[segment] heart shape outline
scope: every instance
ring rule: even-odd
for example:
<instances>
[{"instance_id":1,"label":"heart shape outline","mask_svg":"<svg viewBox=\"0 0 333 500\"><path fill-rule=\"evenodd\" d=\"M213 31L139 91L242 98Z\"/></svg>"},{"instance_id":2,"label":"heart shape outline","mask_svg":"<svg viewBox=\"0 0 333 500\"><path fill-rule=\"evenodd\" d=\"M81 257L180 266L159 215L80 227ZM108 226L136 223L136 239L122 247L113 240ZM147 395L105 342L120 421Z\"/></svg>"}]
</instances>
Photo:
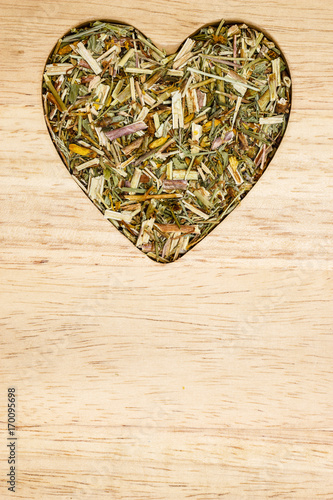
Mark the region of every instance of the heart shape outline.
<instances>
[{"instance_id":1,"label":"heart shape outline","mask_svg":"<svg viewBox=\"0 0 333 500\"><path fill-rule=\"evenodd\" d=\"M189 243L191 236L193 239L193 234L195 231L192 226L198 227L198 219L194 218L195 223L187 224L181 224L175 213L172 213L175 223L171 224L166 224L155 222L155 218L146 217L151 204L151 202L145 208L147 212L144 217L140 219L141 225L140 231L133 231L131 235L133 238L129 237L129 230L131 230L130 224L127 223L126 220L130 223L137 214L135 211L127 214L125 210L118 212L120 214L121 220L119 218L113 219L116 215L117 210L111 210L107 207L105 203L101 206L100 200L96 198L98 191L101 196L105 193L103 192L105 179L103 181L103 187L100 192L100 185L98 185L99 179L102 176L96 176L92 175L89 179L90 184L86 183L85 187L74 174L77 174L77 167L72 168L70 163L70 159L66 158L64 147L64 141L60 140L60 133L58 139L48 117L52 116L48 113L48 100L50 100L52 110L52 104L54 104L54 108L52 111L55 115L58 111L63 113L67 113L67 107L65 112L60 103L64 104L60 96L60 90L58 94L57 89L53 85L51 80L53 75L53 77L57 75L58 66L62 64L67 64L62 62L60 63L53 63L52 58L61 47L66 47L70 45L74 52L73 44L69 42L71 37L75 39L76 33L80 34L83 33L87 36L87 30L92 30L91 33L94 32L94 28L97 24L95 23L106 24L113 26L117 26L120 30L122 29L126 30L127 29L133 30L136 34L138 38L142 37L146 42L142 42L142 45L147 45L152 51L148 54L150 55L156 51L156 54L160 56L160 61L162 56L166 59L173 57L173 62L175 63L182 58L182 50L185 60L189 52L183 51L187 43L194 39L199 35L200 36L205 29L216 29L216 33L223 23L203 26L205 27L200 28L192 35L185 40L174 53L168 56L155 46L153 44L150 39L145 38L140 31L132 26L124 24L114 23L110 21L97 21L83 24L69 31L67 35L62 39L61 38L51 52L44 69L44 82L42 90L43 98L43 104L45 113L45 117L49 132L54 144L66 167L84 192L99 210L103 213L109 215L110 211L112 213L112 217L113 218L108 217L110 220L124 235L138 247L141 247L141 250L154 260L158 262L171 262L176 260L183 255L205 237L231 213L234 209L252 188L254 186L268 166L281 142L285 132L287 126L291 104L291 92L290 87L291 83L290 76L290 72L286 61L277 45L260 30L260 31L256 28L252 28L247 25L225 23L224 26L227 30L227 36L224 37L225 40L223 40L224 44L228 43L229 33L230 30L234 30L235 34L233 34L234 48L235 46L235 40L237 39L237 35L242 32L242 29L246 29L251 30L255 33L259 33L258 39L260 38L259 42L253 51L251 48L252 55L257 51L258 53L260 48L260 54L265 48L265 52L272 49L277 50L278 57L272 60L279 59L279 73L272 71L274 72L269 73L270 75L274 75L276 80L278 73L280 76L280 81L281 79L281 60L284 67L284 77L288 83L286 83L285 87L287 94L287 99L280 97L279 102L279 107L275 102L274 105L280 108L283 112L284 121L283 122L283 131L280 138L277 134L278 140L275 139L276 147L272 147L271 151L267 151L271 146L268 145L267 150L266 149L265 141L261 149L258 150L254 163L256 166L258 162L261 166L261 172L257 176L254 181L253 185L246 190L240 193L239 197L239 203L234 204L236 198L234 197L231 203L223 213L217 223L213 219L213 224L208 229L203 232L199 232L199 238L194 237L194 244ZM236 68L242 65L238 62L242 59L237 57L237 41L236 44L236 54L234 49L234 58L230 60L224 60L222 61L224 65L227 65L227 67L233 67L235 71L230 70L227 74L227 76L231 76L231 80L234 78L237 82L228 80L225 78L218 78L218 75L215 74L216 83L228 81L227 85L231 84L236 91L235 96L237 99L235 108L237 108L237 104L239 104L238 109L238 113L242 106L243 100L247 97L247 93L253 91L254 85L250 85L250 83L246 80L248 84L244 92L244 77L242 80L241 75L238 80L237 77L238 73ZM198 203L190 203L182 198L181 204L184 210L184 204L187 211L188 210L193 214L204 220L208 220L209 222L212 220L210 216L207 217L207 212L206 214L204 209L211 208L211 206L207 189L198 182L199 188L195 191L196 201ZM192 179L188 181L188 176L184 178L178 176L181 172L182 176L185 169L188 174L191 174L191 165L187 168L181 168L173 169L174 175L175 177L177 173L177 180L173 177L168 177L167 179L163 179L163 175L162 174L163 184L165 194L162 193L163 199L168 199L168 194L172 195L172 193L179 196L170 197L170 199L174 199L181 198L181 193L185 185L184 181L186 181L186 189L190 184ZM214 141L210 144L212 153L213 151L217 151L216 156L219 152L223 158L222 152L224 152L225 145L231 142L232 143L237 133L237 140L240 136L248 145L248 141L244 134L245 130L242 130L241 135L238 130L235 132L238 117L235 112L231 128L229 127L230 130L224 130L224 135L222 134L215 138L215 146ZM139 134L140 132L144 134L143 130L145 130L148 128L143 126L144 120L138 120L134 125L138 123L137 128L133 129L133 124L131 130L131 125L128 125L128 130L123 134L124 130L120 129L126 129L126 125L123 127L112 128L107 132L102 132L111 142L118 141L120 137L126 136L130 136L132 139L134 133ZM88 70L90 81L97 77L101 71L99 71L100 67L98 67L98 58L93 58L89 52L80 41L74 45L79 45L78 53L81 60L86 63L85 67ZM223 165L224 169L227 167L228 169L229 175L237 186L244 183L243 177L238 169L239 161L235 161L237 160L236 156L228 155L228 160L227 165ZM156 232L155 227L161 233L167 234L165 240L163 243L164 246L162 252L157 249L155 257L148 249L152 249L151 241L149 241L153 239L153 231ZM193 75L199 77L199 81L205 78L206 80L211 78L210 75L214 78L214 73L206 73L208 72L197 70L195 67L190 70L192 78ZM90 149L85 147L86 144L82 146L73 142L68 146L73 146L72 147L72 151L74 155L77 155L82 158L86 153L83 149ZM141 154L140 158L135 158L132 162L135 169L137 171L141 164L145 161L147 156ZM270 118L271 120L276 120L274 113L270 113L270 116L262 118L267 121L261 125L268 125L268 129L272 124L268 122ZM92 158L91 162L87 161L81 162L79 166L80 167L85 164L88 166L84 168L89 168L91 171L93 167L95 159ZM208 173L201 168L200 176L196 175L194 180L198 181L199 179L203 179L208 176ZM178 126L177 128L181 129L185 127L185 125L182 120L184 120L184 116L180 116L178 119ZM167 95L165 100L161 101L159 105L163 105L171 96L172 106L173 110L174 93L173 95ZM170 73L172 77L176 75L178 66L180 71L183 66L174 64L174 73ZM277 93L278 86L276 81L275 89L271 90L270 85L268 91L271 99L271 95L274 91ZM125 186L125 192L127 187L127 193L132 188L132 184L135 185L132 181L133 181L134 176L133 174L130 185ZM156 200L158 196L161 196L161 194L154 194L155 197L149 198L148 197L144 199L144 203L152 199ZM127 195L127 199L134 201L135 197L140 198L140 195ZM216 120L215 115L217 114L213 114L211 122L212 123L212 127L214 130ZM130 51L129 47L125 54L122 53L122 49L120 49L120 55L123 59ZM261 91L261 97L266 96L265 101L267 101L267 90ZM255 133L251 133L251 129L247 130L248 137L252 138ZM164 142L161 149L161 146L158 151L159 154L163 154L164 149L163 148ZM132 70L135 76L135 67L129 66L127 70ZM153 172L149 171L151 175L149 182L155 177ZM146 100L140 103L142 104L141 110L142 112L142 108L145 108ZM131 165L126 160L121 164L126 163L125 167L130 166ZM196 110L197 117L200 116L200 108ZM156 108L152 102L148 100L151 107ZM193 148L194 146L194 152L196 145L198 148L198 145L194 140ZM221 40L214 40L214 43L219 44ZM198 156L203 157L199 153L202 153L202 147L199 151ZM158 142L158 139L151 141L152 144ZM219 172L223 178L224 172L222 167L222 172L223 173ZM167 246L167 252L164 256L163 253ZM154 72L148 72L142 74L154 74ZM140 179L144 178L143 177L143 173L141 171ZM174 122L174 113L172 110L172 118ZM116 42L111 48L111 49L117 46ZM190 110L187 102L186 106L188 107L188 115ZM121 67L126 66L126 60ZM169 260L165 259L165 255L170 258ZM109 50L110 54L116 50ZM272 101L269 99L268 101L270 106ZM198 100L198 91L196 91L197 95L196 100ZM157 105L157 111L162 111L158 107ZM263 38L265 43L260 43ZM192 171L192 176L197 173ZM75 51L72 55L72 57L75 57ZM215 60L213 58L213 64L215 64L216 57ZM281 99L286 102L280 103ZM192 143L193 141L193 130L192 131ZM152 158L149 154L147 159ZM55 73L54 71L54 67L57 67ZM168 210L169 208L167 205L167 209L163 208L164 210ZM186 238L186 245L184 245L184 241ZM274 125L278 125L278 123L272 123ZM149 187L145 190L149 192ZM185 160L187 157L185 151ZM186 70L189 68L185 65ZM250 40L250 44L254 40ZM277 100L278 96L273 100ZM177 122L177 115L175 112L176 116L176 120ZM99 138L101 134L97 134ZM132 241L136 238L136 242ZM155 250L156 248L156 240L155 242ZM222 39L223 37L221 34L220 36ZM190 50L191 53L193 45ZM267 55L264 53L262 54L265 56ZM53 67L49 68L51 64ZM55 112L56 108L59 110ZM156 148L149 148L154 150ZM197 162L195 159L193 163ZM79 171L84 170L80 168ZM121 178L120 183L123 182ZM94 196L89 195L93 193ZM141 215L142 210L141 208L140 215ZM199 127L203 128L200 124ZM206 40L207 41L209 37L207 37ZM190 58L186 60L192 60ZM281 86L281 80L279 85ZM64 95L67 92L63 92ZM220 94L224 94L221 91ZM267 102L265 106L268 106ZM116 120L114 123L118 123ZM232 158L233 162L230 162ZM64 70L63 66L61 69ZM243 92L242 89L242 84L243 86ZM193 123L192 124L191 124L193 129ZM220 35L215 35L217 37ZM96 66L94 65L96 61ZM119 78L118 82L121 80ZM180 96L183 98L185 96ZM204 127L206 124L204 122ZM164 130L164 135L166 134ZM136 141L133 140L132 143ZM166 145L168 142L166 140ZM261 157L259 156L261 152ZM165 165L162 163L163 167ZM168 185L168 180L170 181ZM136 84L136 81L133 83ZM192 85L195 86L195 83ZM147 151L150 153L150 150ZM120 167L123 168L123 165ZM200 170L200 167L197 168ZM93 185L93 188L90 187ZM153 222L151 223L152 218ZM125 232L126 229L127 235ZM179 243L182 242L182 245ZM71 148L69 147L69 151ZM204 149L204 153L206 152ZM103 168L103 172L105 171ZM123 185L120 187L124 187ZM57 96L59 99L58 101ZM186 97L187 100L187 94ZM184 103L183 106L184 109ZM181 138L181 132L180 135ZM192 152L192 146L191 149ZM187 164L188 167L188 161ZM179 163L176 164L179 165ZM190 192L193 195L194 194Z\"/></svg>"}]
</instances>

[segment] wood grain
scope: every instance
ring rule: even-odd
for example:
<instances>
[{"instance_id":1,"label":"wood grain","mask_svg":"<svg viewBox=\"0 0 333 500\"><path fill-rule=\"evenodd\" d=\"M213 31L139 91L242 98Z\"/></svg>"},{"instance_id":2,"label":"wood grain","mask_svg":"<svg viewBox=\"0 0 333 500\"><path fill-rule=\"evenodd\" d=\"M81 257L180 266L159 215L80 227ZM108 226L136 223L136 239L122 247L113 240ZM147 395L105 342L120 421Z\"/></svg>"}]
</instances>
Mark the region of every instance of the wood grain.
<instances>
[{"instance_id":1,"label":"wood grain","mask_svg":"<svg viewBox=\"0 0 333 500\"><path fill-rule=\"evenodd\" d=\"M215 500L220 498L241 499L333 499L332 251L333 3L312 0L234 1L147 0L123 2L8 1L0 0L2 45L0 51L0 115L1 333L0 400L1 440L0 455L1 499L52 499ZM152 262L116 231L86 199L68 174L51 143L43 119L40 88L44 64L56 40L71 27L92 19L111 19L133 24L167 51L174 51L184 38L204 24L222 19L245 21L266 30L281 47L290 66L293 83L293 107L286 135L266 173L244 201L212 234L177 262L163 266ZM17 494L7 492L7 389L10 385L17 388Z\"/></svg>"}]
</instances>

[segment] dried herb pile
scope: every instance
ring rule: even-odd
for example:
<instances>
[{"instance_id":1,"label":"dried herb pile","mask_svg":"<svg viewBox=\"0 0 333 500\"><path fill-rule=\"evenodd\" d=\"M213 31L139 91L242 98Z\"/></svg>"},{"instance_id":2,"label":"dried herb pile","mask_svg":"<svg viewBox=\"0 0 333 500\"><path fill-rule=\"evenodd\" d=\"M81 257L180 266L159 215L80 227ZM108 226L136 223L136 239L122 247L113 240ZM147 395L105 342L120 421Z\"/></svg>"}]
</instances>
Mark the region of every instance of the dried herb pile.
<instances>
[{"instance_id":1,"label":"dried herb pile","mask_svg":"<svg viewBox=\"0 0 333 500\"><path fill-rule=\"evenodd\" d=\"M205 27L184 42L177 53L168 56L132 26L98 22L74 30L58 42L45 67L43 86L43 100L46 120L54 143L66 166L78 184L111 223L152 259L164 263L176 260L200 241L235 208L260 177L276 151L286 128L291 98L291 81L285 61L277 46L261 33L245 25L226 25L223 21L217 26Z\"/></svg>"}]
</instances>

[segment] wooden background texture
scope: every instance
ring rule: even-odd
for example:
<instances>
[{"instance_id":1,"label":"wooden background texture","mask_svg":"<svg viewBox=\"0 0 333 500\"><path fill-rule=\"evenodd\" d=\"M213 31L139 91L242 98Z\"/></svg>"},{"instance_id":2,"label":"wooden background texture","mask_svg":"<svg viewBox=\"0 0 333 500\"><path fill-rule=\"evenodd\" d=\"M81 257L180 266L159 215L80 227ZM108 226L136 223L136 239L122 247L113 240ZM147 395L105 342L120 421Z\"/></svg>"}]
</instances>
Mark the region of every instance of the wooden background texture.
<instances>
[{"instance_id":1,"label":"wooden background texture","mask_svg":"<svg viewBox=\"0 0 333 500\"><path fill-rule=\"evenodd\" d=\"M221 499L333 499L333 381L332 308L333 66L333 2L310 0L225 0L170 0L102 1L0 0L0 207L1 265L0 466L0 499L216 500ZM293 105L288 129L281 145L265 174L238 208L219 227L190 252L174 264L160 265L148 259L106 221L69 176L49 138L42 113L41 84L44 64L57 39L73 26L94 19L109 19L133 24L160 46L172 51L201 25L222 19L248 22L265 30L280 46L290 66L293 84ZM17 393L17 493L7 492L7 388L13 386Z\"/></svg>"}]
</instances>

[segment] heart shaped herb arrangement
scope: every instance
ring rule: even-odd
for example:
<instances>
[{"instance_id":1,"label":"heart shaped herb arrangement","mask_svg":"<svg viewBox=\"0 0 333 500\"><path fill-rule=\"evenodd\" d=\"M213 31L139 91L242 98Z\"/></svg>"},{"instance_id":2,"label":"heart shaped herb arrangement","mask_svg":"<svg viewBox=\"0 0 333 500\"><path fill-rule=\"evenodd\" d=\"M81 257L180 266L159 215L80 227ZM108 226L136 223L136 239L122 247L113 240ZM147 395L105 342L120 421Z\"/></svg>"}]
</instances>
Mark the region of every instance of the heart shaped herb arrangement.
<instances>
[{"instance_id":1,"label":"heart shaped herb arrangement","mask_svg":"<svg viewBox=\"0 0 333 500\"><path fill-rule=\"evenodd\" d=\"M244 24L226 25L223 21L217 26L204 27L185 41L176 53L167 55L132 26L101 22L95 22L72 31L57 43L46 64L42 91L46 122L56 148L73 178L109 221L135 245L153 259L163 263L174 261L188 251L202 239L234 209L259 179L274 155L286 129L291 101L291 82L286 63L279 49L263 33Z\"/></svg>"}]
</instances>

